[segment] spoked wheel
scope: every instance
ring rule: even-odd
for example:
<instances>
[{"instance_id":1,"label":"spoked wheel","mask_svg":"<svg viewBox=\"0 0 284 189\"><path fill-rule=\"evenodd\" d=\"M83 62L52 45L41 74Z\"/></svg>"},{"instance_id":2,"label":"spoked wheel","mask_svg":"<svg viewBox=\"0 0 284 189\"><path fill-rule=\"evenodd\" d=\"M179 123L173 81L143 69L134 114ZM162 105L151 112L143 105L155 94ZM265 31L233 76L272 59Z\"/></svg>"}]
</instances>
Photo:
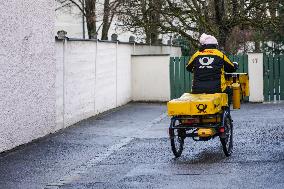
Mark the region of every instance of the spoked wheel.
<instances>
[{"instance_id":1,"label":"spoked wheel","mask_svg":"<svg viewBox=\"0 0 284 189\"><path fill-rule=\"evenodd\" d=\"M175 156L176 157L180 157L182 153L183 149L184 142L185 136L185 130L183 129L177 129L169 128L169 132L171 144L171 146L173 153ZM180 121L176 120L172 120L171 125L172 123L172 127L173 127Z\"/></svg>"},{"instance_id":2,"label":"spoked wheel","mask_svg":"<svg viewBox=\"0 0 284 189\"><path fill-rule=\"evenodd\" d=\"M231 155L233 148L233 126L231 118L229 113L226 109L223 116L223 124L225 132L220 136L220 140L222 144L223 150L224 152L227 157Z\"/></svg>"}]
</instances>

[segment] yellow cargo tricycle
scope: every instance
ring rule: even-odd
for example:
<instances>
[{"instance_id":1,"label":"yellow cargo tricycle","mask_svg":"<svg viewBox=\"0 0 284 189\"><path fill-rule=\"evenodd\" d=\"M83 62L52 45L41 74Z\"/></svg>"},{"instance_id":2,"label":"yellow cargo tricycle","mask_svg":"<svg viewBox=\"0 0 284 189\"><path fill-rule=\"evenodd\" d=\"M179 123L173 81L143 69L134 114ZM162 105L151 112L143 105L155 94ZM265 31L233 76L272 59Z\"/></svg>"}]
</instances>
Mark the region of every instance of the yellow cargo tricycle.
<instances>
[{"instance_id":1,"label":"yellow cargo tricycle","mask_svg":"<svg viewBox=\"0 0 284 189\"><path fill-rule=\"evenodd\" d=\"M184 93L180 98L171 100L167 104L168 110L168 114L171 118L171 123L169 129L169 133L173 154L177 157L181 156L183 149L185 137L190 137L195 141L206 141L219 136L226 157L231 155L233 147L233 121L230 114L230 108L228 104L228 95L225 93L203 94L196 94ZM227 84L233 89L233 109L240 109L240 102L244 97L249 96L249 79L247 73L231 73L226 75Z\"/></svg>"}]
</instances>

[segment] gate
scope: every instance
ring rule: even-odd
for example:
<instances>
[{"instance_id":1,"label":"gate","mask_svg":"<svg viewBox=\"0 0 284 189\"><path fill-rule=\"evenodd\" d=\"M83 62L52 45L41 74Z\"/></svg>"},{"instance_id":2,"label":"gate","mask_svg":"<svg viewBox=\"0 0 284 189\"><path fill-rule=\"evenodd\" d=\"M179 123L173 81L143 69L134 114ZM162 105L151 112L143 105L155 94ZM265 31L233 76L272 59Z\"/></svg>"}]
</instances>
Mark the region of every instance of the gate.
<instances>
[{"instance_id":1,"label":"gate","mask_svg":"<svg viewBox=\"0 0 284 189\"><path fill-rule=\"evenodd\" d=\"M191 92L191 88L192 82L193 77L192 74L185 69L186 65L189 61L189 57L187 56L184 56L180 57L171 57L170 62L170 81L171 95L171 99L177 98L181 96L183 93L187 92ZM248 71L248 56L246 55L240 55L232 56L233 55L229 56L230 61L235 61L239 63L239 67L237 71L237 72L242 73L247 73Z\"/></svg>"},{"instance_id":2,"label":"gate","mask_svg":"<svg viewBox=\"0 0 284 189\"><path fill-rule=\"evenodd\" d=\"M264 101L271 101L284 100L284 55L274 55L276 56L268 55L264 55L263 60L264 71L263 75L264 79L264 92L263 90L264 97ZM187 92L191 92L192 74L188 72L185 68L186 64L188 63L189 57L185 56L181 57L171 57L170 62L170 77L171 95L171 99L180 97L183 93ZM236 72L243 73L248 73L248 55L239 55L233 56L229 56L231 61L235 61L239 63L239 68Z\"/></svg>"},{"instance_id":3,"label":"gate","mask_svg":"<svg viewBox=\"0 0 284 189\"><path fill-rule=\"evenodd\" d=\"M170 60L170 81L171 95L171 99L177 98L181 96L184 92L190 92L191 90L192 74L191 74L187 71L186 71L185 67L189 59L189 57L187 56L183 56L181 57L171 57Z\"/></svg>"},{"instance_id":4,"label":"gate","mask_svg":"<svg viewBox=\"0 0 284 189\"><path fill-rule=\"evenodd\" d=\"M284 55L274 55L276 56L268 55L264 55L264 100L267 101L284 100Z\"/></svg>"}]
</instances>

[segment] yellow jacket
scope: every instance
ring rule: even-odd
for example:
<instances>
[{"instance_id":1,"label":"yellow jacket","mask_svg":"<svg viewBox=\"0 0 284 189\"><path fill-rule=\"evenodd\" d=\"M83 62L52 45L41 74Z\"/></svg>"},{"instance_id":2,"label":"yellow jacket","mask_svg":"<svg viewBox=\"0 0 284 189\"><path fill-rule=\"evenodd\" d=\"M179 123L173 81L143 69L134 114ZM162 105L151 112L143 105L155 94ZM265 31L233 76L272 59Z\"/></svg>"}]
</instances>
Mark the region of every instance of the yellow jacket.
<instances>
[{"instance_id":1,"label":"yellow jacket","mask_svg":"<svg viewBox=\"0 0 284 189\"><path fill-rule=\"evenodd\" d=\"M194 74L193 81L192 89L192 93L215 93L222 92L227 88L225 77L225 72L232 72L236 71L234 64L229 60L227 56L222 53L222 52L215 48L211 48L209 49L205 49L201 51L197 51L191 58L188 63L186 69Z\"/></svg>"}]
</instances>

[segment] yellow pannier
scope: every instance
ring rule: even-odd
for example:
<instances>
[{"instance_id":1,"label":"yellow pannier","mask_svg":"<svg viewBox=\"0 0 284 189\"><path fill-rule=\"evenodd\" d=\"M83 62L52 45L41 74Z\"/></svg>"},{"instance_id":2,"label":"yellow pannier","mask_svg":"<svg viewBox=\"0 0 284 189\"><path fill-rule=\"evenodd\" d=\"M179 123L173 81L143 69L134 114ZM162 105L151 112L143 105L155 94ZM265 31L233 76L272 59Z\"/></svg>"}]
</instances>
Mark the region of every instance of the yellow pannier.
<instances>
[{"instance_id":1,"label":"yellow pannier","mask_svg":"<svg viewBox=\"0 0 284 189\"><path fill-rule=\"evenodd\" d=\"M202 115L215 114L221 111L223 106L227 106L228 98L227 94L226 93L204 94L196 94L184 93L180 98L171 100L167 103L168 111L168 115L170 116L191 115Z\"/></svg>"}]
</instances>

